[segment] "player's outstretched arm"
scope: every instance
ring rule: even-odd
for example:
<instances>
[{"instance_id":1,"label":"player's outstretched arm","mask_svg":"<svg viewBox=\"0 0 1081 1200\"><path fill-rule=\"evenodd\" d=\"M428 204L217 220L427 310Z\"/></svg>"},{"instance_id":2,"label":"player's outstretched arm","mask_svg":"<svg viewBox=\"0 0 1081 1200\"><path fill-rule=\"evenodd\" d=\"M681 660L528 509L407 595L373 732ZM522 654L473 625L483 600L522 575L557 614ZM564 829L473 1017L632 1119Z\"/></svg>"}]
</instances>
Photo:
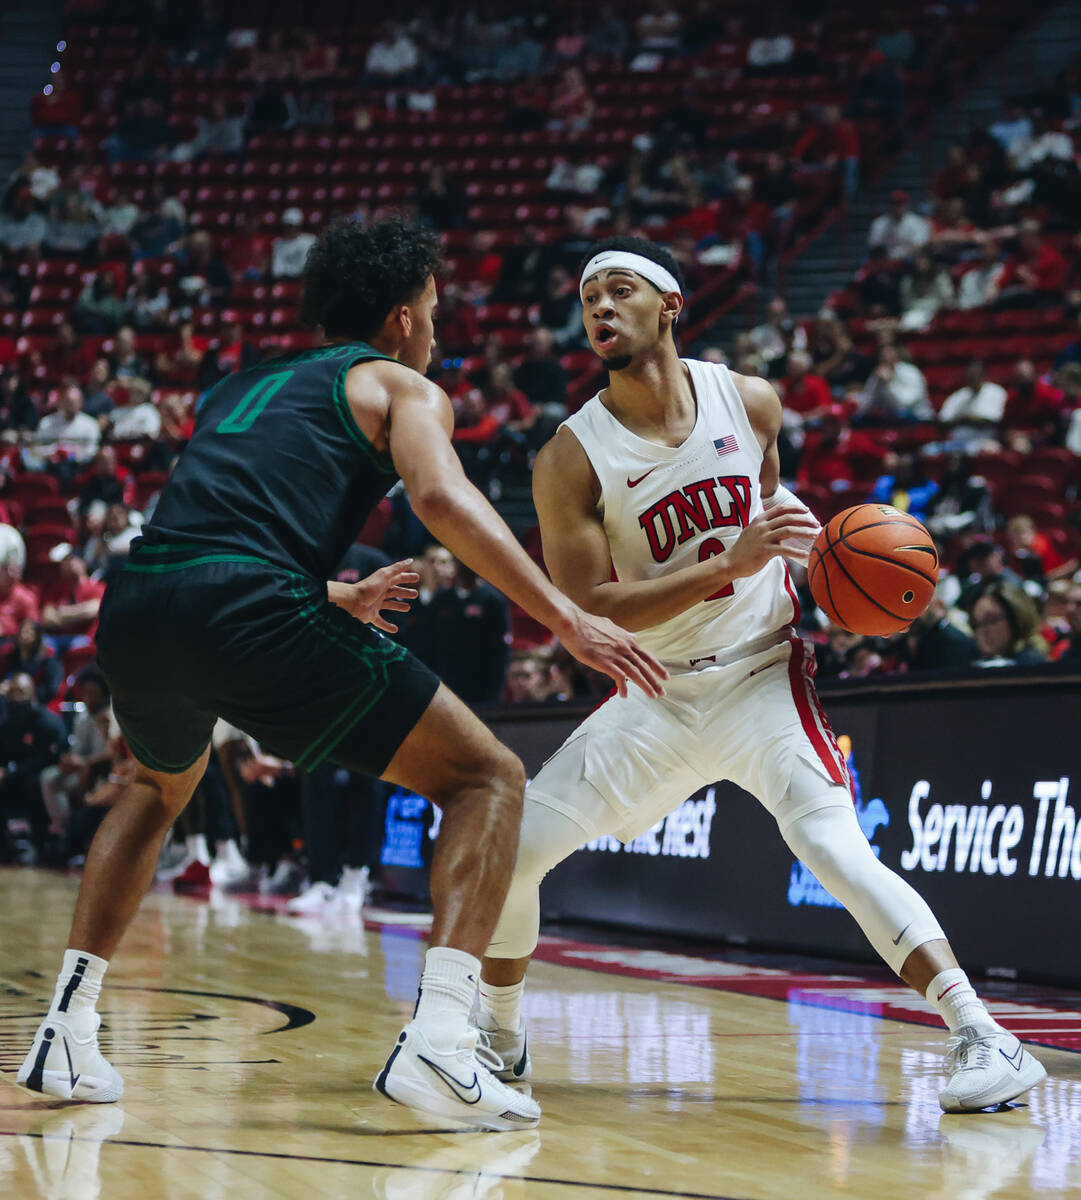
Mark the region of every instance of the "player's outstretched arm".
<instances>
[{"instance_id":1,"label":"player's outstretched arm","mask_svg":"<svg viewBox=\"0 0 1081 1200\"><path fill-rule=\"evenodd\" d=\"M585 452L570 430L563 429L538 453L533 476L534 499L539 518L545 561L554 582L584 609L605 616L631 632L653 627L693 607L736 579L752 575L781 552L781 542L806 526L806 517L789 506L781 506L754 519L728 552L646 581L613 581L609 544L596 506L600 488Z\"/></svg>"},{"instance_id":2,"label":"player's outstretched arm","mask_svg":"<svg viewBox=\"0 0 1081 1200\"><path fill-rule=\"evenodd\" d=\"M568 651L581 661L611 677L622 695L630 681L652 696L660 696L666 672L659 662L639 647L633 637L610 622L591 615L559 591L535 565L488 501L467 479L451 442L454 415L445 392L420 376L404 370L395 380L389 410L389 447L395 466L407 489L415 513L431 533L467 565L554 632Z\"/></svg>"}]
</instances>

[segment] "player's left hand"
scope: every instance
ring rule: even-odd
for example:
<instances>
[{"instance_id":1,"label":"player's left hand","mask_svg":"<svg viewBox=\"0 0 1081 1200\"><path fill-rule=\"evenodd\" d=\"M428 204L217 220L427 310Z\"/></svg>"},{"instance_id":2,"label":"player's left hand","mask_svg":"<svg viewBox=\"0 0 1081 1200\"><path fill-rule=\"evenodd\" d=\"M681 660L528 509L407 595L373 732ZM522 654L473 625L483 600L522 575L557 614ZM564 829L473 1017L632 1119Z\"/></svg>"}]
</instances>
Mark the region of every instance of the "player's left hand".
<instances>
[{"instance_id":1,"label":"player's left hand","mask_svg":"<svg viewBox=\"0 0 1081 1200\"><path fill-rule=\"evenodd\" d=\"M420 576L412 569L413 559L406 559L383 567L353 585L333 581L328 584L328 598L358 619L388 633L397 633L398 627L381 615L382 611L408 612L411 601L417 598L419 592L413 585L419 582Z\"/></svg>"}]
</instances>

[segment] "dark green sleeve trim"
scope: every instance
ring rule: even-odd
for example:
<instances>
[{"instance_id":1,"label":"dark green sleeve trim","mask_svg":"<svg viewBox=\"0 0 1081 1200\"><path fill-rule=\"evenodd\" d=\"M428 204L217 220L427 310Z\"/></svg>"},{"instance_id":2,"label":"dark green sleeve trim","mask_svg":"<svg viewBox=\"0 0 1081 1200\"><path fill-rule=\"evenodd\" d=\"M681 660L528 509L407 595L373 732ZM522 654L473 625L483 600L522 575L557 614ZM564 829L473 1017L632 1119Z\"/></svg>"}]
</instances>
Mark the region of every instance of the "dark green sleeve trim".
<instances>
[{"instance_id":1,"label":"dark green sleeve trim","mask_svg":"<svg viewBox=\"0 0 1081 1200\"><path fill-rule=\"evenodd\" d=\"M397 472L390 455L378 450L357 424L348 404L345 391L345 378L351 367L363 362L379 359L390 361L397 361L371 350L364 352L358 350L357 355L342 366L335 379L333 394L333 403L340 422L350 439L366 456L375 468L384 474L391 475L397 478Z\"/></svg>"}]
</instances>

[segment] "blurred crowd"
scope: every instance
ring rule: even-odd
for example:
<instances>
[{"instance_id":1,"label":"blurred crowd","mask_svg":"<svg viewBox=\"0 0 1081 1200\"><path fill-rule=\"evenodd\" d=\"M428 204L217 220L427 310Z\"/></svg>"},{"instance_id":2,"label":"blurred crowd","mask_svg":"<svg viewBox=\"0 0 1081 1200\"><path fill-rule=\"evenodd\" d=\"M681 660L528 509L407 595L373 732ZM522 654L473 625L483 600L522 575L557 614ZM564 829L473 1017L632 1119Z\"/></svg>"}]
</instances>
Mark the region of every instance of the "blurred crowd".
<instances>
[{"instance_id":1,"label":"blurred crowd","mask_svg":"<svg viewBox=\"0 0 1081 1200\"><path fill-rule=\"evenodd\" d=\"M956 146L923 195L896 194L874 223L859 274L815 316L791 312L772 286L778 263L893 151L925 105L947 98L978 57L959 25L977 10L961 5L933 23L893 15L725 13L703 0L556 13L426 8L370 29L358 46L308 31L252 30L207 3L115 6L132 54L111 72L69 52L31 107L36 140L0 196L0 699L0 855L75 862L131 769L92 650L97 610L193 429L200 396L226 374L319 338L295 325L300 273L321 221L338 214L362 221L403 208L445 235L448 257L432 372L456 407L455 442L470 477L507 513L527 495L533 456L562 419L604 383L582 333L575 269L594 238L636 232L670 245L688 281L683 352L773 380L785 405L781 471L823 520L864 499L893 504L922 519L938 542L944 572L930 608L904 635L869 640L828 625L797 569L803 633L817 643L822 678L1081 662L1081 471L1081 242L1078 238L1081 74L1073 65L1033 94L1006 98L1000 118ZM189 817L163 853L162 876L178 885L301 894L298 912L361 903L382 830L348 801L370 784L331 769L306 777L229 728L217 730L212 768ZM399 486L379 507L340 570L347 581L401 556L418 560L422 594L397 635L470 703L550 704L602 695L608 687L428 537ZM483 126L539 146L536 179L526 152L480 186L465 165L429 152L424 127L451 95L485 104ZM289 174L291 153L334 159L339 141L396 136L400 127L420 138L421 168L382 188ZM729 343L714 336L712 312L741 280L761 298L760 316ZM205 86L192 107L181 105L182 80ZM516 527L538 560L537 533L518 517ZM529 201L508 228L503 202Z\"/></svg>"}]
</instances>

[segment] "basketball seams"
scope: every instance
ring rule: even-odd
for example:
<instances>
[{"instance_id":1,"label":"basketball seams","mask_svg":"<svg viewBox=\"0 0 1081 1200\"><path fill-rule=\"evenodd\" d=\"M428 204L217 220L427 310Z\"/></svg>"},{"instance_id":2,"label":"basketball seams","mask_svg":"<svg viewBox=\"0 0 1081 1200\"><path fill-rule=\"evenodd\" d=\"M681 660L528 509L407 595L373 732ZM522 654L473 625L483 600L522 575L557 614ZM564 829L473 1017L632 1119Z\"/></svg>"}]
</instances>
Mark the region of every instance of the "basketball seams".
<instances>
[{"instance_id":1,"label":"basketball seams","mask_svg":"<svg viewBox=\"0 0 1081 1200\"><path fill-rule=\"evenodd\" d=\"M827 543L827 548L841 571L852 586L869 602L876 608L897 621L904 623L907 618L888 609L866 591L852 575L836 553L835 547L840 544L845 544L839 538L837 542L831 538L829 524L823 530ZM875 527L879 525L909 523L892 521L876 522L871 525L861 526L861 529ZM832 605L832 593L828 586L829 582L829 572L826 568L825 576L827 583L827 590L831 597ZM842 520L842 528L845 520L855 510L850 510ZM834 608L836 614L838 609Z\"/></svg>"}]
</instances>

